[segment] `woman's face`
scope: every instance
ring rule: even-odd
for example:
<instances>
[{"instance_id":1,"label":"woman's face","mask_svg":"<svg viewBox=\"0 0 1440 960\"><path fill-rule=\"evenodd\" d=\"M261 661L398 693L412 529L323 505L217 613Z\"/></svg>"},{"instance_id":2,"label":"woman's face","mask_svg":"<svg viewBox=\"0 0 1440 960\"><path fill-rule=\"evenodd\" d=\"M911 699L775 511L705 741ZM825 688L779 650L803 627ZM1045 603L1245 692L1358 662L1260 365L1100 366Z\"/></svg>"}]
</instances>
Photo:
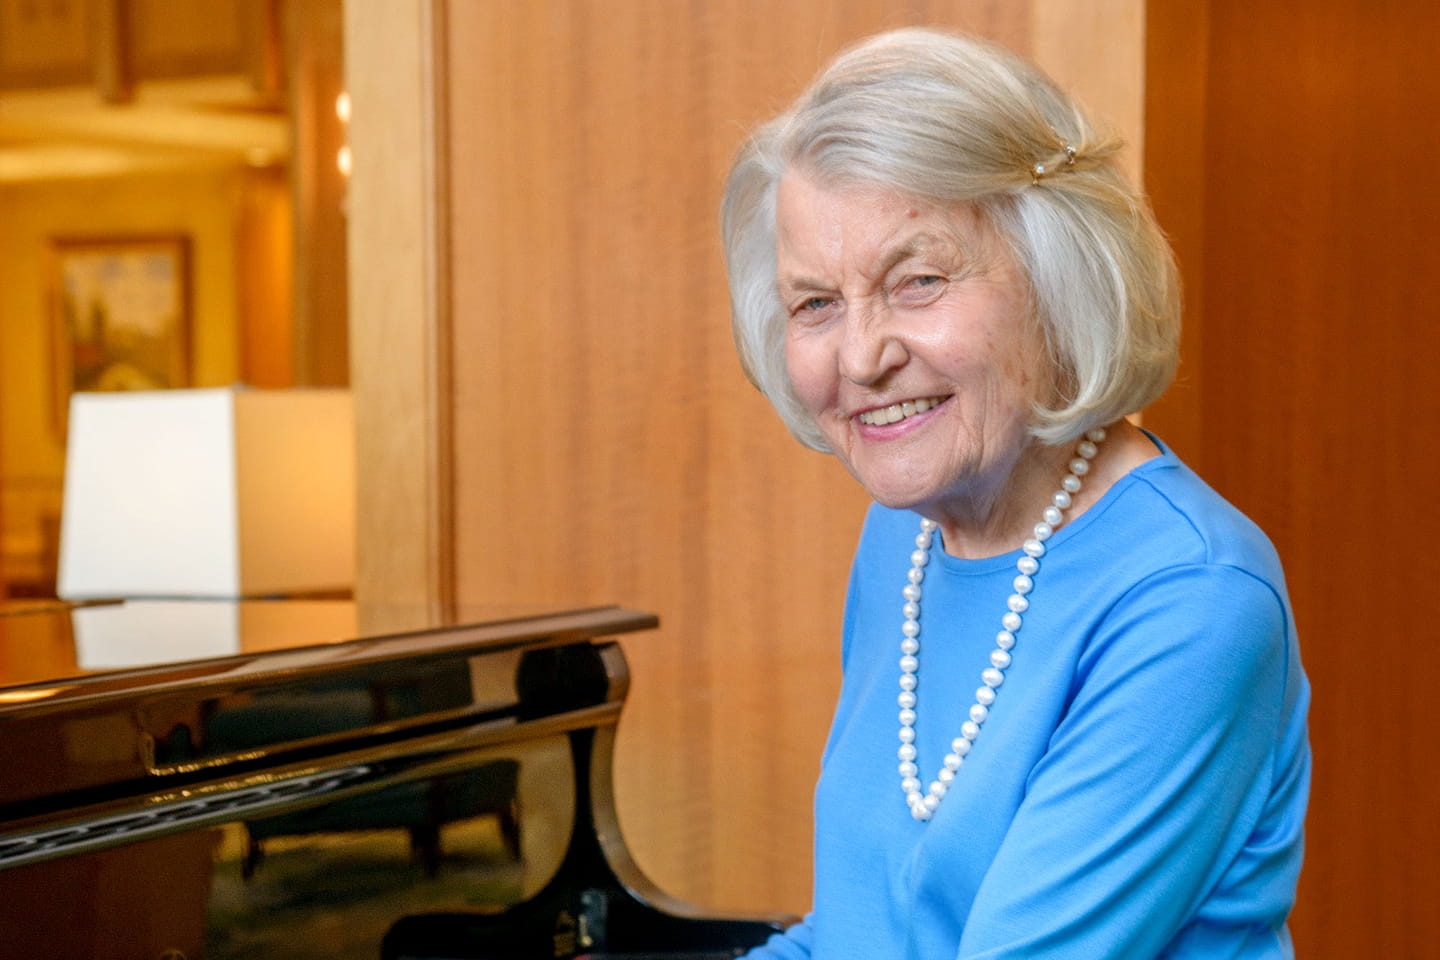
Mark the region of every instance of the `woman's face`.
<instances>
[{"instance_id":1,"label":"woman's face","mask_svg":"<svg viewBox=\"0 0 1440 960\"><path fill-rule=\"evenodd\" d=\"M787 364L794 390L835 453L875 500L888 506L916 509L933 518L982 515L1002 494L1012 471L1028 446L1032 404L1046 388L1044 350L1032 320L1028 284L1003 239L971 205L942 209L878 187L827 187L792 171L779 186L777 210L778 290L787 314Z\"/></svg>"}]
</instances>

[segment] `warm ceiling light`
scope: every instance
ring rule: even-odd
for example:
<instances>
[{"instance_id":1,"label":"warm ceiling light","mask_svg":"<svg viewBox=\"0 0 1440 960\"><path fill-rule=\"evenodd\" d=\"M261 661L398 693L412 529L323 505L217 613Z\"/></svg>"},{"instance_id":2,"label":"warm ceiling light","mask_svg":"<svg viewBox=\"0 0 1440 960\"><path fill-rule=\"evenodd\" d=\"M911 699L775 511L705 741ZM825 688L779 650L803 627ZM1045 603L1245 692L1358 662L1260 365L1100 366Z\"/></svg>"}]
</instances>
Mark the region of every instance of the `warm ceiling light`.
<instances>
[{"instance_id":1,"label":"warm ceiling light","mask_svg":"<svg viewBox=\"0 0 1440 960\"><path fill-rule=\"evenodd\" d=\"M337 167L342 175L348 177L351 172L351 151L349 146L347 145L338 148L336 159Z\"/></svg>"},{"instance_id":2,"label":"warm ceiling light","mask_svg":"<svg viewBox=\"0 0 1440 960\"><path fill-rule=\"evenodd\" d=\"M341 91L337 96L335 104L335 111L337 116L342 123L348 123L351 115L351 105L349 96L347 91Z\"/></svg>"}]
</instances>

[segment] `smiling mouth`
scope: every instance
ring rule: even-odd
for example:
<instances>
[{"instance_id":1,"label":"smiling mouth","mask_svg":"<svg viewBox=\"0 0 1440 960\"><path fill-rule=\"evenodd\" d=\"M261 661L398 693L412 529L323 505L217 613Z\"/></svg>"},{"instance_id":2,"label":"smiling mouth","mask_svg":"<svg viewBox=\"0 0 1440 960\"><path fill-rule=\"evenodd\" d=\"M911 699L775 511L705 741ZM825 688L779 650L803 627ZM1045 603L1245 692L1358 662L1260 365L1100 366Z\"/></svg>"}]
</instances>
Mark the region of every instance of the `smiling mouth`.
<instances>
[{"instance_id":1,"label":"smiling mouth","mask_svg":"<svg viewBox=\"0 0 1440 960\"><path fill-rule=\"evenodd\" d=\"M946 400L945 396L902 401L886 407L864 411L857 416L862 425L881 426L898 422L907 418L930 410Z\"/></svg>"}]
</instances>

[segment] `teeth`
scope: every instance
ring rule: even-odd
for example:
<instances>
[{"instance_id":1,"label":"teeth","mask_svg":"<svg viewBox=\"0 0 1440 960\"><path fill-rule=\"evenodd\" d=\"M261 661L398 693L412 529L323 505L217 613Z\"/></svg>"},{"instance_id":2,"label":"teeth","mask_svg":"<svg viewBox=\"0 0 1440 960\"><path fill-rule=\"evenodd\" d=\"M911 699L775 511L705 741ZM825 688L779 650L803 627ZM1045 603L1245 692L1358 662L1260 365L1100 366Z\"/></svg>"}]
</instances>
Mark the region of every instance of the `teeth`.
<instances>
[{"instance_id":1,"label":"teeth","mask_svg":"<svg viewBox=\"0 0 1440 960\"><path fill-rule=\"evenodd\" d=\"M902 401L886 407L867 411L859 415L860 422L867 425L883 425L894 423L916 414L925 412L942 402L943 398L938 397Z\"/></svg>"}]
</instances>

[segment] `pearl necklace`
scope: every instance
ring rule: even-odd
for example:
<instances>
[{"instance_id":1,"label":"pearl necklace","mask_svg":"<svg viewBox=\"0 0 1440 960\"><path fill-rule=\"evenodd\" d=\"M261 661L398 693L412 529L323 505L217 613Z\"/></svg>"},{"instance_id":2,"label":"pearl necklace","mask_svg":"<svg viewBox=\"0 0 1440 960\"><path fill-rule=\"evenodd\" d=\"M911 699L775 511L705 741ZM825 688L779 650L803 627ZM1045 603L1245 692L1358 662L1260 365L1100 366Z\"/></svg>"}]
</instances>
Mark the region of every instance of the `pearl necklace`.
<instances>
[{"instance_id":1,"label":"pearl necklace","mask_svg":"<svg viewBox=\"0 0 1440 960\"><path fill-rule=\"evenodd\" d=\"M1020 630L1041 558L1046 551L1045 543L1064 521L1066 510L1070 507L1106 433L1102 427L1090 430L1078 445L1067 474L1024 545L1007 610L1001 619L1002 629L996 636L997 647L989 656L990 665L981 673L982 684L976 691L976 703L969 708L969 719L964 723L928 792L922 792L914 744L918 685L921 584L937 524L928 518L921 520L921 531L916 537L907 581L902 592L904 596L899 686L900 726L899 770L902 788L914 819L929 821L978 737L1011 662L1016 633Z\"/></svg>"}]
</instances>

